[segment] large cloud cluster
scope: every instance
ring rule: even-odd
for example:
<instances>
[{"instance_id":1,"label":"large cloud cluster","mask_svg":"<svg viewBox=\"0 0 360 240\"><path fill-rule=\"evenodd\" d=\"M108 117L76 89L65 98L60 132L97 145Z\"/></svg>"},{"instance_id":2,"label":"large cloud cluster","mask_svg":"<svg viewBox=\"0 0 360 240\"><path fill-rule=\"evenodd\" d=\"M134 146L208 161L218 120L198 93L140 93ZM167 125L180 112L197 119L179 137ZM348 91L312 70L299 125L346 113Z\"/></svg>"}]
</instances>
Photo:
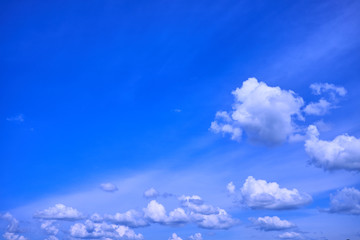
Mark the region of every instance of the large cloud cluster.
<instances>
[{"instance_id":1,"label":"large cloud cluster","mask_svg":"<svg viewBox=\"0 0 360 240\"><path fill-rule=\"evenodd\" d=\"M302 119L301 108L304 104L303 99L290 90L283 90L278 87L269 87L265 82L260 82L255 78L250 78L244 81L241 88L238 88L231 93L235 96L235 101L232 113L222 112L217 112L215 121L211 125L211 129L216 132L230 133L233 139L239 139L243 130L248 137L252 141L268 145L275 145L286 141L293 134L296 129L295 123L293 121L294 118Z\"/></svg>"},{"instance_id":2,"label":"large cloud cluster","mask_svg":"<svg viewBox=\"0 0 360 240\"><path fill-rule=\"evenodd\" d=\"M141 234L137 234L131 229L129 227L120 225L103 223L95 223L87 219L84 224L82 223L76 223L70 227L70 234L72 237L86 239L102 238L121 239L129 239L140 240L144 238Z\"/></svg>"}]
</instances>

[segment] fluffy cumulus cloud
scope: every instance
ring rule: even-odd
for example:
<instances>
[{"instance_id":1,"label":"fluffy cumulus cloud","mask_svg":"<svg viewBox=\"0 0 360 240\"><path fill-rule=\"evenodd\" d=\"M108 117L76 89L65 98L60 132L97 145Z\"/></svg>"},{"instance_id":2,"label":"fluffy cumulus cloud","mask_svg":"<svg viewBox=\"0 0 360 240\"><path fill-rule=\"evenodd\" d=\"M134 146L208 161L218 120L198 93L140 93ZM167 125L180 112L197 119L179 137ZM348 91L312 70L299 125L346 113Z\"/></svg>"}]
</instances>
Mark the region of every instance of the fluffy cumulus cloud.
<instances>
[{"instance_id":1,"label":"fluffy cumulus cloud","mask_svg":"<svg viewBox=\"0 0 360 240\"><path fill-rule=\"evenodd\" d=\"M245 182L240 190L240 201L244 204L251 208L256 209L288 209L297 208L303 205L310 203L312 200L311 196L305 193L301 193L296 189L292 189L280 188L279 184L275 182L267 182L264 180L257 180L253 177L249 175Z\"/></svg>"},{"instance_id":2,"label":"fluffy cumulus cloud","mask_svg":"<svg viewBox=\"0 0 360 240\"><path fill-rule=\"evenodd\" d=\"M195 195L191 196L188 196L182 195L179 199L183 207L187 208L188 209L193 212L204 214L212 214L218 212L218 209L212 206L213 205L204 204L204 203L200 196Z\"/></svg>"},{"instance_id":3,"label":"fluffy cumulus cloud","mask_svg":"<svg viewBox=\"0 0 360 240\"><path fill-rule=\"evenodd\" d=\"M335 138L331 141L319 140L319 133L316 126L310 125L308 128L308 138L305 142L305 149L307 153L310 157L314 165L328 170L344 169L347 170L360 171L360 139L353 136L344 135L340 135Z\"/></svg>"},{"instance_id":4,"label":"fluffy cumulus cloud","mask_svg":"<svg viewBox=\"0 0 360 240\"><path fill-rule=\"evenodd\" d=\"M41 223L41 229L42 229L49 235L56 235L59 231L59 230L54 224L54 220L46 220Z\"/></svg>"},{"instance_id":5,"label":"fluffy cumulus cloud","mask_svg":"<svg viewBox=\"0 0 360 240\"><path fill-rule=\"evenodd\" d=\"M17 234L9 232L7 232L3 234L3 238L6 240L26 240L28 239L23 236L18 234Z\"/></svg>"},{"instance_id":6,"label":"fluffy cumulus cloud","mask_svg":"<svg viewBox=\"0 0 360 240\"><path fill-rule=\"evenodd\" d=\"M332 108L332 104L326 100L324 99L320 99L319 101L315 103L311 103L307 105L304 109L304 112L309 115L325 115L327 112L328 114L329 109Z\"/></svg>"},{"instance_id":7,"label":"fluffy cumulus cloud","mask_svg":"<svg viewBox=\"0 0 360 240\"><path fill-rule=\"evenodd\" d=\"M100 187L103 191L110 192L114 192L118 190L117 186L115 184L111 183L102 183L101 185L100 183Z\"/></svg>"},{"instance_id":8,"label":"fluffy cumulus cloud","mask_svg":"<svg viewBox=\"0 0 360 240\"><path fill-rule=\"evenodd\" d=\"M194 240L201 240L203 239L201 233L196 233L193 235L189 236L189 238L187 239ZM175 233L174 232L168 240L182 240L182 238L180 237Z\"/></svg>"},{"instance_id":9,"label":"fluffy cumulus cloud","mask_svg":"<svg viewBox=\"0 0 360 240\"><path fill-rule=\"evenodd\" d=\"M77 210L71 207L68 207L62 204L57 204L53 207L50 207L47 209L38 212L34 214L35 219L36 218L54 220L66 220L71 221L80 219L84 218L83 214Z\"/></svg>"},{"instance_id":10,"label":"fluffy cumulus cloud","mask_svg":"<svg viewBox=\"0 0 360 240\"><path fill-rule=\"evenodd\" d=\"M1 219L2 218L8 222L7 231L9 232L13 232L13 233L18 231L19 225L19 224L18 220L9 213L4 213L6 214L0 215Z\"/></svg>"},{"instance_id":11,"label":"fluffy cumulus cloud","mask_svg":"<svg viewBox=\"0 0 360 240\"><path fill-rule=\"evenodd\" d=\"M130 210L124 213L117 213L114 215L105 215L105 219L114 223L131 227L135 228L136 227L141 227L148 226L149 224L144 218L144 214L135 210Z\"/></svg>"},{"instance_id":12,"label":"fluffy cumulus cloud","mask_svg":"<svg viewBox=\"0 0 360 240\"><path fill-rule=\"evenodd\" d=\"M229 133L232 139L240 139L243 130L248 137L252 141L268 145L274 145L279 144L287 140L290 136L294 134L296 127L293 120L294 118L303 119L301 112L301 108L304 104L303 99L290 90L283 90L278 87L271 87L263 82L259 82L254 78L250 78L244 81L241 88L238 88L232 92L235 98L235 102L233 105L233 111L229 113L225 112L217 112L215 121L211 125L211 129L215 132Z\"/></svg>"},{"instance_id":13,"label":"fluffy cumulus cloud","mask_svg":"<svg viewBox=\"0 0 360 240\"><path fill-rule=\"evenodd\" d=\"M168 240L182 240L182 238L181 238L175 233L174 232Z\"/></svg>"},{"instance_id":14,"label":"fluffy cumulus cloud","mask_svg":"<svg viewBox=\"0 0 360 240\"><path fill-rule=\"evenodd\" d=\"M19 224L18 220L9 213L4 213L6 214L0 215L1 218L5 219L9 223L7 227L6 231L3 235L3 238L6 240L28 240L25 237L19 234L18 235L19 229Z\"/></svg>"},{"instance_id":15,"label":"fluffy cumulus cloud","mask_svg":"<svg viewBox=\"0 0 360 240\"><path fill-rule=\"evenodd\" d=\"M295 224L292 223L286 220L281 220L279 217L275 216L271 217L267 216L263 217L255 218L250 218L250 221L252 221L254 226L259 229L261 230L268 231L275 231L287 229L295 227Z\"/></svg>"},{"instance_id":16,"label":"fluffy cumulus cloud","mask_svg":"<svg viewBox=\"0 0 360 240\"><path fill-rule=\"evenodd\" d=\"M238 221L232 218L226 211L222 209L218 209L218 212L215 214L207 214L191 213L192 220L196 223L199 227L209 229L228 229L238 224Z\"/></svg>"},{"instance_id":17,"label":"fluffy cumulus cloud","mask_svg":"<svg viewBox=\"0 0 360 240\"><path fill-rule=\"evenodd\" d=\"M360 215L360 191L354 188L345 188L340 191L338 191L335 195L331 195L330 198L330 208L328 211L332 213L338 213L347 214Z\"/></svg>"},{"instance_id":18,"label":"fluffy cumulus cloud","mask_svg":"<svg viewBox=\"0 0 360 240\"><path fill-rule=\"evenodd\" d=\"M202 239L202 234L200 233L195 233L195 234L190 236L189 239L194 240L202 240L203 238Z\"/></svg>"},{"instance_id":19,"label":"fluffy cumulus cloud","mask_svg":"<svg viewBox=\"0 0 360 240\"><path fill-rule=\"evenodd\" d=\"M155 198L159 196L159 192L155 189L153 188L149 188L151 189L146 190L143 195L144 195L145 198Z\"/></svg>"},{"instance_id":20,"label":"fluffy cumulus cloud","mask_svg":"<svg viewBox=\"0 0 360 240\"><path fill-rule=\"evenodd\" d=\"M346 92L345 88L333 85L334 84L324 83L314 83L316 84L311 84L310 87L315 95L321 95L325 93L328 95L327 99L323 98L322 98L317 102L313 103L315 102L310 103L304 108L304 112L309 115L319 115L317 116L323 115L329 112L330 109L335 107L338 97L339 96L345 96L347 92Z\"/></svg>"},{"instance_id":21,"label":"fluffy cumulus cloud","mask_svg":"<svg viewBox=\"0 0 360 240\"><path fill-rule=\"evenodd\" d=\"M286 232L281 234L280 233L279 238L284 239L302 239L302 238L301 234L294 232Z\"/></svg>"},{"instance_id":22,"label":"fluffy cumulus cloud","mask_svg":"<svg viewBox=\"0 0 360 240\"><path fill-rule=\"evenodd\" d=\"M156 201L157 200L153 200L151 201L150 201L146 208L143 209L145 218L153 222L168 225L177 225L187 223L189 220L188 216L182 208L177 208L172 211L167 215L165 207L161 204Z\"/></svg>"},{"instance_id":23,"label":"fluffy cumulus cloud","mask_svg":"<svg viewBox=\"0 0 360 240\"><path fill-rule=\"evenodd\" d=\"M129 227L120 225L103 223L95 223L87 219L84 224L82 223L76 223L70 227L70 235L75 238L90 239L98 238L103 239L109 238L112 239L133 239L138 240L143 239L142 234L137 234L131 229Z\"/></svg>"}]
</instances>

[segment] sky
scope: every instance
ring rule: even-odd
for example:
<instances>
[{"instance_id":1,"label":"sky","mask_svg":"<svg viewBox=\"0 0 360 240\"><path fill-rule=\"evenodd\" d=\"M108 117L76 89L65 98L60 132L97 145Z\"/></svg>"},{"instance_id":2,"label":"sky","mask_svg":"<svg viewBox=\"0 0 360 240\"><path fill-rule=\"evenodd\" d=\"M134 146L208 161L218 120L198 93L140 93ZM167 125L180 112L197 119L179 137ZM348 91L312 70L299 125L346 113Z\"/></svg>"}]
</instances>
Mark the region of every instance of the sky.
<instances>
[{"instance_id":1,"label":"sky","mask_svg":"<svg viewBox=\"0 0 360 240\"><path fill-rule=\"evenodd\" d=\"M2 0L0 10L0 238L7 240L77 240L81 239L174 240L213 240L282 239L315 240L360 239L360 40L360 1L292 1L284 0L162 1L98 0L80 1L18 1Z\"/></svg>"}]
</instances>

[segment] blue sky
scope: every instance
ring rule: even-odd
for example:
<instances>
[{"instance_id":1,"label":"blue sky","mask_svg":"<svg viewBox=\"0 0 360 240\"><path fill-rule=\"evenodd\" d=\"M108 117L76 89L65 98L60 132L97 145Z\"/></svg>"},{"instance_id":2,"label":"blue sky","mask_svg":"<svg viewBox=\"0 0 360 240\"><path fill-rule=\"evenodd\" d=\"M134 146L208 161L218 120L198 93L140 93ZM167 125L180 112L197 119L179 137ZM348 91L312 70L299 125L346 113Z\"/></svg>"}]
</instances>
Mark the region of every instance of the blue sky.
<instances>
[{"instance_id":1,"label":"blue sky","mask_svg":"<svg viewBox=\"0 0 360 240\"><path fill-rule=\"evenodd\" d=\"M0 157L1 161L0 188L0 235L5 239L168 239L172 240L265 239L360 239L360 110L360 41L359 1L68 1L2 1L0 11L0 105Z\"/></svg>"}]
</instances>

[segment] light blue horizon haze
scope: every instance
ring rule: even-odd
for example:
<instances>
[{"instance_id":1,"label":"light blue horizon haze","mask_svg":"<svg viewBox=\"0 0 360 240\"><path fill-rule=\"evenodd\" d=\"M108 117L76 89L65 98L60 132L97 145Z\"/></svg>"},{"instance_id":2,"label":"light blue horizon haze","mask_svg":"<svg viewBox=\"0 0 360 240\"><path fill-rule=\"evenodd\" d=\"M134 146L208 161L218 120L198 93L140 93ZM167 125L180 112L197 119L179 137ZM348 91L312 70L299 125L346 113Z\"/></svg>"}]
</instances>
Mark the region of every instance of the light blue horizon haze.
<instances>
[{"instance_id":1,"label":"light blue horizon haze","mask_svg":"<svg viewBox=\"0 0 360 240\"><path fill-rule=\"evenodd\" d=\"M5 1L0 2L0 131L0 239L13 240L102 239L187 240L310 239L333 240L360 239L360 15L360 1L263 1L177 1L111 1Z\"/></svg>"}]
</instances>

